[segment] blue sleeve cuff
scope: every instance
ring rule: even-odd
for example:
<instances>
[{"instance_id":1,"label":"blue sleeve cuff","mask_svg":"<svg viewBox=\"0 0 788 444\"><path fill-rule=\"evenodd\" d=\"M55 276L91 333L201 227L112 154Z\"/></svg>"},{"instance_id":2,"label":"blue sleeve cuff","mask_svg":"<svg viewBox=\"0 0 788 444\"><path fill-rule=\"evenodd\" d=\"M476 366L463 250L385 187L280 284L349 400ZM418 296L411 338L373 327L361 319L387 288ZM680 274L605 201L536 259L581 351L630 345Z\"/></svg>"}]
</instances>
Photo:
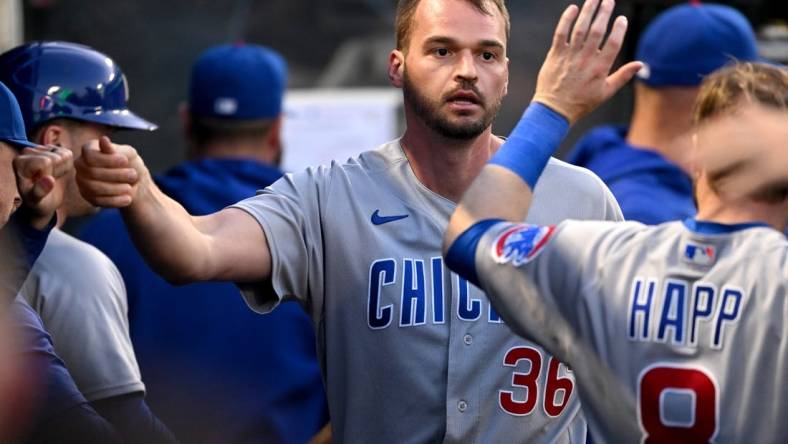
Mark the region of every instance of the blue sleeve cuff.
<instances>
[{"instance_id":1,"label":"blue sleeve cuff","mask_svg":"<svg viewBox=\"0 0 788 444\"><path fill-rule=\"evenodd\" d=\"M504 220L502 219L486 219L477 222L462 233L452 244L446 254L446 263L449 268L479 288L480 285L476 271L475 261L476 251L479 243L483 235L494 225Z\"/></svg>"},{"instance_id":2,"label":"blue sleeve cuff","mask_svg":"<svg viewBox=\"0 0 788 444\"><path fill-rule=\"evenodd\" d=\"M512 171L518 175L533 189L538 179L552 155L566 136L569 130L569 122L565 117L541 103L533 102L526 110L523 116L506 141L492 158L490 164L499 165Z\"/></svg>"}]
</instances>

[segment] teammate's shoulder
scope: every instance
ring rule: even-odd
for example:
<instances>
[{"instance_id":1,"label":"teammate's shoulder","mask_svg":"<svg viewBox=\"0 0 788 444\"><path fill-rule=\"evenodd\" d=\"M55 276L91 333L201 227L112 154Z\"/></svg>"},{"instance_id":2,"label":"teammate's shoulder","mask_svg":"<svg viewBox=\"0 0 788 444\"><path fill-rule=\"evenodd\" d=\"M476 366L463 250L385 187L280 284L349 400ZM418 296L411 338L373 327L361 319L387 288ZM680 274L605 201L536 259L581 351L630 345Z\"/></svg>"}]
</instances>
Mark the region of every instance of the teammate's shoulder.
<instances>
[{"instance_id":1,"label":"teammate's shoulder","mask_svg":"<svg viewBox=\"0 0 788 444\"><path fill-rule=\"evenodd\" d=\"M531 213L535 216L532 220L553 223L558 220L569 219L599 219L618 220L622 219L620 211L613 195L604 183L594 173L587 169L575 166L559 160L551 158L543 173L539 179L534 190L534 202ZM543 218L536 218L540 214L551 217Z\"/></svg>"},{"instance_id":2,"label":"teammate's shoulder","mask_svg":"<svg viewBox=\"0 0 788 444\"><path fill-rule=\"evenodd\" d=\"M335 159L326 164L314 166L310 166L300 171L288 173L283 176L286 179L329 177L335 174L343 174L357 170L374 171L387 169L396 164L407 162L406 158L397 139L383 144L375 148L363 151L357 155L346 159Z\"/></svg>"},{"instance_id":3,"label":"teammate's shoulder","mask_svg":"<svg viewBox=\"0 0 788 444\"><path fill-rule=\"evenodd\" d=\"M551 157L540 179L569 182L578 186L593 187L601 189L606 189L604 182L593 172L587 168L574 165L553 157Z\"/></svg>"},{"instance_id":4,"label":"teammate's shoulder","mask_svg":"<svg viewBox=\"0 0 788 444\"><path fill-rule=\"evenodd\" d=\"M771 227L761 226L739 231L736 235L741 243L749 245L754 254L761 255L766 253L781 257L784 264L788 264L788 238L785 234Z\"/></svg>"},{"instance_id":5,"label":"teammate's shoulder","mask_svg":"<svg viewBox=\"0 0 788 444\"><path fill-rule=\"evenodd\" d=\"M637 221L587 220L569 219L557 224L558 231L569 230L575 233L582 233L622 238L629 238L637 236L649 236L667 228L659 226L649 226Z\"/></svg>"},{"instance_id":6,"label":"teammate's shoulder","mask_svg":"<svg viewBox=\"0 0 788 444\"><path fill-rule=\"evenodd\" d=\"M51 273L66 277L69 281L92 282L90 277L100 275L103 270L114 270L115 266L109 258L95 246L70 235L56 228L50 234L45 247L34 268L46 273Z\"/></svg>"},{"instance_id":7,"label":"teammate's shoulder","mask_svg":"<svg viewBox=\"0 0 788 444\"><path fill-rule=\"evenodd\" d=\"M365 151L360 154L355 158L351 159L347 165L357 166L365 169L368 171L377 171L389 169L393 166L400 165L408 161L400 143L399 138L385 143L373 149Z\"/></svg>"},{"instance_id":8,"label":"teammate's shoulder","mask_svg":"<svg viewBox=\"0 0 788 444\"><path fill-rule=\"evenodd\" d=\"M662 238L661 232L670 228L659 226L648 226L636 221L577 220L572 219L561 222L556 228L556 235L567 241L595 248L602 248L610 252L625 251L629 246L650 244L654 238Z\"/></svg>"}]
</instances>

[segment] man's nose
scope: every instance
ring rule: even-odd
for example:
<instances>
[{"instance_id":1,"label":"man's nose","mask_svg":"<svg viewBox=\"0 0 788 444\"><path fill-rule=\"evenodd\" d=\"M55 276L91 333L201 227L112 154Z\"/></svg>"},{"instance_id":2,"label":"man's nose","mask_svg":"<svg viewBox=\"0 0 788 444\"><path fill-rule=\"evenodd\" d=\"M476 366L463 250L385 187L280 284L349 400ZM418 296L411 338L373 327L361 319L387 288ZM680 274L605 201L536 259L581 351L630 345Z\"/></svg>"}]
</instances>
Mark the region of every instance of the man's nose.
<instances>
[{"instance_id":1,"label":"man's nose","mask_svg":"<svg viewBox=\"0 0 788 444\"><path fill-rule=\"evenodd\" d=\"M478 76L475 57L472 51L467 50L460 53L457 59L457 64L455 72L455 76L456 80L461 80L467 82L475 82L478 78Z\"/></svg>"}]
</instances>

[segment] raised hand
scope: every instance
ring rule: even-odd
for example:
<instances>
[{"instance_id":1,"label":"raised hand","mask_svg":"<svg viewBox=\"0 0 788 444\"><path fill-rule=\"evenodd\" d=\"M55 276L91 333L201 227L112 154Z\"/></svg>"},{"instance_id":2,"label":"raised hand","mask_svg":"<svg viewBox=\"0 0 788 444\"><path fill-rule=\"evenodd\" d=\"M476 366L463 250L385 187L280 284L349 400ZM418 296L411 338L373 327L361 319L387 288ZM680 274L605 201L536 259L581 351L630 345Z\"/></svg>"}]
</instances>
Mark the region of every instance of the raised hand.
<instances>
[{"instance_id":1,"label":"raised hand","mask_svg":"<svg viewBox=\"0 0 788 444\"><path fill-rule=\"evenodd\" d=\"M539 73L536 90L533 100L544 104L563 115L572 123L590 112L613 95L631 79L643 65L639 62L629 62L610 75L615 58L620 51L627 28L627 20L622 15L616 18L609 36L605 39L609 22L615 5L613 0L587 0L581 10L575 5L569 6L562 15L556 28L551 47ZM595 19L594 14L598 8L598 12Z\"/></svg>"},{"instance_id":2,"label":"raised hand","mask_svg":"<svg viewBox=\"0 0 788 444\"><path fill-rule=\"evenodd\" d=\"M134 148L128 145L117 145L112 143L107 136L87 143L83 148L81 157L76 161L77 176L76 180L82 195L87 201L97 206L119 208L131 205L137 195L140 188L147 186L150 180L150 175L144 163Z\"/></svg>"},{"instance_id":3,"label":"raised hand","mask_svg":"<svg viewBox=\"0 0 788 444\"><path fill-rule=\"evenodd\" d=\"M18 190L23 202L30 212L31 216L31 224L38 229L42 229L48 224L58 207L62 204L69 178L74 174L73 155L69 149L48 146L47 147L25 148L21 154L15 158L13 163L16 174Z\"/></svg>"}]
</instances>

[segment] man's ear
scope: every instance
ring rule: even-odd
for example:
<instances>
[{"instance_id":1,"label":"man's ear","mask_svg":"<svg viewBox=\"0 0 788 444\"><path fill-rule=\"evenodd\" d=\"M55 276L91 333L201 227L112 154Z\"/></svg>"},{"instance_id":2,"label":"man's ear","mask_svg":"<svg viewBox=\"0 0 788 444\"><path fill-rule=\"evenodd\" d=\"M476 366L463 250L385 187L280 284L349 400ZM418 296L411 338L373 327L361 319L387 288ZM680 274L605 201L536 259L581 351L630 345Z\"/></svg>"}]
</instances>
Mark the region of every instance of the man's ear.
<instances>
[{"instance_id":1,"label":"man's ear","mask_svg":"<svg viewBox=\"0 0 788 444\"><path fill-rule=\"evenodd\" d=\"M34 142L43 145L62 146L70 148L70 140L68 132L65 127L56 123L46 124L38 133L38 139Z\"/></svg>"},{"instance_id":2,"label":"man's ear","mask_svg":"<svg viewBox=\"0 0 788 444\"><path fill-rule=\"evenodd\" d=\"M279 114L273 121L265 137L266 139L266 144L281 149L282 145L283 114Z\"/></svg>"},{"instance_id":3,"label":"man's ear","mask_svg":"<svg viewBox=\"0 0 788 444\"><path fill-rule=\"evenodd\" d=\"M395 49L390 52L389 59L388 73L391 85L400 89L403 85L405 56L402 51Z\"/></svg>"}]
</instances>

